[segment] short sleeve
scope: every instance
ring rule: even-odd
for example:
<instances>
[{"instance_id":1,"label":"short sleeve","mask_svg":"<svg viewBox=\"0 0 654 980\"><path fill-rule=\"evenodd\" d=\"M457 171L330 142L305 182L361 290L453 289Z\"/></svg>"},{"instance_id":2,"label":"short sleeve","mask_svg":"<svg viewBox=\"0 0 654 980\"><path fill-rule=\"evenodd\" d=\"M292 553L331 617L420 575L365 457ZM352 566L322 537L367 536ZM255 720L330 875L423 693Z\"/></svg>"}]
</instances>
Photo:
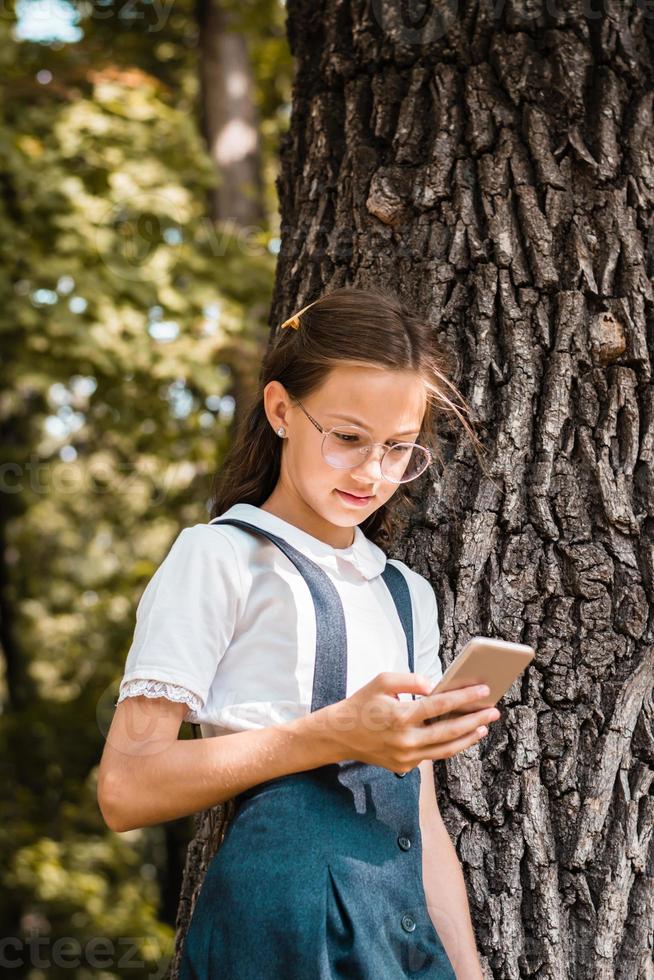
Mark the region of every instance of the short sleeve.
<instances>
[{"instance_id":1,"label":"short sleeve","mask_svg":"<svg viewBox=\"0 0 654 980\"><path fill-rule=\"evenodd\" d=\"M436 596L430 582L420 574L414 573L416 577L415 582L415 592L417 596L417 601L414 619L416 623L414 643L414 671L428 677L435 686L443 672L439 653L440 643L440 632L438 620L438 606Z\"/></svg>"},{"instance_id":2,"label":"short sleeve","mask_svg":"<svg viewBox=\"0 0 654 980\"><path fill-rule=\"evenodd\" d=\"M121 695L131 687L128 682L139 680L157 681L189 690L205 704L219 664L232 638L241 606L241 580L236 552L232 543L224 533L208 524L199 524L182 530L147 585L138 604L133 639L127 656L121 686Z\"/></svg>"}]
</instances>

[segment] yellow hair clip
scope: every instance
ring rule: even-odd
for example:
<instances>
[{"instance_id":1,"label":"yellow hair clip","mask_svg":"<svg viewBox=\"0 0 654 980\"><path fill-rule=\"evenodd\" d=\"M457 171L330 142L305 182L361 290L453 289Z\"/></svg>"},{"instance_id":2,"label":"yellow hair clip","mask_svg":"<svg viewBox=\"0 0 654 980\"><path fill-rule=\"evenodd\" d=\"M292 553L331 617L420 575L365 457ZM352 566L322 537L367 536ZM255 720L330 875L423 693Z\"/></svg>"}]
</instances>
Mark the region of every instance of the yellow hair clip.
<instances>
[{"instance_id":1,"label":"yellow hair clip","mask_svg":"<svg viewBox=\"0 0 654 980\"><path fill-rule=\"evenodd\" d=\"M300 316L313 305L317 300L304 307L282 323L280 329L287 327L291 327L297 330L300 326Z\"/></svg>"}]
</instances>

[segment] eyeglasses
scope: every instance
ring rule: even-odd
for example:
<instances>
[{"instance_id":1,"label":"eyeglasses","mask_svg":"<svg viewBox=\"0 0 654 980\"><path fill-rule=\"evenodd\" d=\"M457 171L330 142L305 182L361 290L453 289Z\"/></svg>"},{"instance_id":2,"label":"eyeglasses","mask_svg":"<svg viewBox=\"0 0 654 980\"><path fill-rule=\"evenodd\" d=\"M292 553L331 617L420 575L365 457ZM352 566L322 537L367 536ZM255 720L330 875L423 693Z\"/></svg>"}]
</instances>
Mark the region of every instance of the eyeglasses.
<instances>
[{"instance_id":1,"label":"eyeglasses","mask_svg":"<svg viewBox=\"0 0 654 980\"><path fill-rule=\"evenodd\" d=\"M368 457L373 448L380 446L385 450L382 455L380 467L383 478L390 482L398 484L408 482L416 478L430 465L432 458L431 451L414 443L398 442L387 444L373 443L365 431L356 425L342 424L326 430L311 416L298 399L293 398L323 437L321 448L322 454L326 461L335 468L350 469L362 464Z\"/></svg>"}]
</instances>

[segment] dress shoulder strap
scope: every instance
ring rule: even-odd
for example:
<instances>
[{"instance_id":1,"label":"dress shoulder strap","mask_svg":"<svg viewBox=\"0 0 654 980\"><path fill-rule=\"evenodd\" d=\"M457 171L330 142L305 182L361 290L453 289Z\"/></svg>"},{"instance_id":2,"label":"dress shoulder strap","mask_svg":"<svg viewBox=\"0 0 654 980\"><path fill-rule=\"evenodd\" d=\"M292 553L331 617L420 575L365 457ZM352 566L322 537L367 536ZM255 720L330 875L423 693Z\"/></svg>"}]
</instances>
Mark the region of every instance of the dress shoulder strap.
<instances>
[{"instance_id":1,"label":"dress shoulder strap","mask_svg":"<svg viewBox=\"0 0 654 980\"><path fill-rule=\"evenodd\" d=\"M407 645L407 658L409 672L414 673L414 647L413 610L410 589L404 575L398 568L387 561L386 565L381 574L390 592L396 607L405 634ZM413 692L410 699L415 700L416 696Z\"/></svg>"},{"instance_id":2,"label":"dress shoulder strap","mask_svg":"<svg viewBox=\"0 0 654 980\"><path fill-rule=\"evenodd\" d=\"M306 580L311 592L320 626L322 608L325 592L330 594L331 615L340 614L338 633L345 637L345 625L342 608L335 589L328 577L317 565L279 536L243 520L231 518L214 518L210 524L231 524L262 535L277 545L296 566ZM387 561L381 574L394 602L406 638L408 670L414 672L414 645L413 612L410 589L404 575L398 568ZM321 691L317 690L313 693L319 695ZM322 686L319 682L318 689Z\"/></svg>"},{"instance_id":3,"label":"dress shoulder strap","mask_svg":"<svg viewBox=\"0 0 654 980\"><path fill-rule=\"evenodd\" d=\"M330 578L317 564L284 539L249 522L233 518L212 519L211 524L231 524L267 539L276 545L295 566L306 582L314 605L316 620L316 650L311 710L345 699L347 686L347 638L345 618L341 600L337 590Z\"/></svg>"}]
</instances>

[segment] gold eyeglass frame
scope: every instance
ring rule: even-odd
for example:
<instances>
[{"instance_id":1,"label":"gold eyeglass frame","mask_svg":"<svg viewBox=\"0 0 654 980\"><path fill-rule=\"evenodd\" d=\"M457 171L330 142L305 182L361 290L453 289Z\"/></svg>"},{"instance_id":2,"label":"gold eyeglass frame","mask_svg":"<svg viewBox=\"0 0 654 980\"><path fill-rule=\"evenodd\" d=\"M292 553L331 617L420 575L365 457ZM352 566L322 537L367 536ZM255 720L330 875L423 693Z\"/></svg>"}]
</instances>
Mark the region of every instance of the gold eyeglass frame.
<instances>
[{"instance_id":1,"label":"gold eyeglass frame","mask_svg":"<svg viewBox=\"0 0 654 980\"><path fill-rule=\"evenodd\" d=\"M371 443L369 448L373 449L379 446L383 447L385 451L380 459L380 468L383 477L386 481L399 485L410 482L422 475L429 467L433 461L433 454L428 448L415 443L398 441L392 446L386 443ZM397 481L387 478L381 469L382 468L384 459L389 449L398 447L398 445L407 446L414 446L424 451L428 457L428 461L423 469L415 476L405 480ZM353 469L359 464L349 467L337 467L327 460L324 454L324 446L327 436L332 432L341 428L339 425L334 426L327 431L314 419L297 398L292 397L292 401L296 402L312 423L323 436L321 447L321 452L326 461L334 468L341 469Z\"/></svg>"}]
</instances>

